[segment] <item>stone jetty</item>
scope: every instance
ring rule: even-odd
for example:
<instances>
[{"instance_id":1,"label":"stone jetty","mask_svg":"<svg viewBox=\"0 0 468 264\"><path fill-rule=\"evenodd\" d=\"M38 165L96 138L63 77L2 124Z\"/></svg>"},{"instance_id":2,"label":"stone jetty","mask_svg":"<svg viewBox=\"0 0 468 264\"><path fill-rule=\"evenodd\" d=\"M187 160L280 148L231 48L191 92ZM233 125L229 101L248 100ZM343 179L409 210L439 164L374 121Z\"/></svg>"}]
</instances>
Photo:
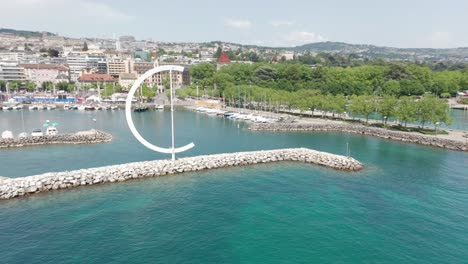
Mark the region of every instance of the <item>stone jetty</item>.
<instances>
[{"instance_id":1,"label":"stone jetty","mask_svg":"<svg viewBox=\"0 0 468 264\"><path fill-rule=\"evenodd\" d=\"M447 139L439 137L418 134L411 132L406 132L366 126L343 123L318 124L306 123L266 123L262 124L253 124L248 128L253 131L332 131L354 133L394 140L419 144L448 149L462 151L468 151L468 143L460 141Z\"/></svg>"},{"instance_id":2,"label":"stone jetty","mask_svg":"<svg viewBox=\"0 0 468 264\"><path fill-rule=\"evenodd\" d=\"M98 130L90 130L81 132L64 134L52 135L48 135L33 137L31 136L22 138L6 139L0 139L0 148L9 148L31 146L45 145L58 144L91 144L109 142L112 140L112 136L108 133Z\"/></svg>"},{"instance_id":3,"label":"stone jetty","mask_svg":"<svg viewBox=\"0 0 468 264\"><path fill-rule=\"evenodd\" d=\"M9 199L44 192L63 189L107 183L121 182L134 179L162 176L186 172L190 172L221 168L259 164L282 161L290 161L301 162L320 165L339 170L350 171L358 171L363 168L363 164L353 158L302 148L296 149L285 149L264 151L242 152L235 153L210 155L182 158L175 161L167 160L159 160L140 162L63 172L57 172L25 177L4 179L0 181L0 199Z\"/></svg>"}]
</instances>

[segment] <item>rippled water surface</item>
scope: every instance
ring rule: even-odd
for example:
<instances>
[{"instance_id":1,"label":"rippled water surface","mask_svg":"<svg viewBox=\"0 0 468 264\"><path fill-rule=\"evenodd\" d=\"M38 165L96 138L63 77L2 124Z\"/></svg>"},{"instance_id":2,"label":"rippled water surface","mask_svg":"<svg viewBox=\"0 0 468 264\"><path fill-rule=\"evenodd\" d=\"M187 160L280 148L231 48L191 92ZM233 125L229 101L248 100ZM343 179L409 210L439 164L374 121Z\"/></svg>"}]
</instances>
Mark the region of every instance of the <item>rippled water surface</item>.
<instances>
[{"instance_id":1,"label":"rippled water surface","mask_svg":"<svg viewBox=\"0 0 468 264\"><path fill-rule=\"evenodd\" d=\"M291 147L307 147L343 155L349 142L352 156L365 163L366 169L358 173L347 173L310 165L295 163L280 163L193 173L47 193L26 198L0 202L0 243L2 263L353 263L465 263L468 257L468 154L464 153L349 134L333 133L253 133L244 129L246 124L180 110L176 114L176 142L179 147L193 141L197 146L183 155L190 156L202 154ZM16 177L51 171L59 171L168 157L143 149L131 135L125 124L124 112L34 112L24 111L25 130L39 127L45 119L58 123L61 132L88 129L93 126L111 132L115 137L112 143L95 145L33 147L0 151L1 175ZM149 112L133 115L136 126L150 142L167 147L169 140L169 112ZM4 113L0 114L0 130L10 129L17 133L22 131L21 112Z\"/></svg>"}]
</instances>

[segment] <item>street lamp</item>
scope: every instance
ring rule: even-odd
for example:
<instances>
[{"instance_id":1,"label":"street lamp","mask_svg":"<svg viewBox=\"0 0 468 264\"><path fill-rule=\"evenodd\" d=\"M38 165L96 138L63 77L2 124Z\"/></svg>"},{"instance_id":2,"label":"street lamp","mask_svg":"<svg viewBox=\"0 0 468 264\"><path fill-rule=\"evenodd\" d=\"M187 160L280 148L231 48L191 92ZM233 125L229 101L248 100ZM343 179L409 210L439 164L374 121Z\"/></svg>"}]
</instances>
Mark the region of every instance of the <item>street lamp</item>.
<instances>
[{"instance_id":1,"label":"street lamp","mask_svg":"<svg viewBox=\"0 0 468 264\"><path fill-rule=\"evenodd\" d=\"M382 117L384 118L384 127L386 127L387 121L387 116Z\"/></svg>"},{"instance_id":2,"label":"street lamp","mask_svg":"<svg viewBox=\"0 0 468 264\"><path fill-rule=\"evenodd\" d=\"M435 133L437 137L437 128L440 124L441 123L437 122L435 124Z\"/></svg>"}]
</instances>

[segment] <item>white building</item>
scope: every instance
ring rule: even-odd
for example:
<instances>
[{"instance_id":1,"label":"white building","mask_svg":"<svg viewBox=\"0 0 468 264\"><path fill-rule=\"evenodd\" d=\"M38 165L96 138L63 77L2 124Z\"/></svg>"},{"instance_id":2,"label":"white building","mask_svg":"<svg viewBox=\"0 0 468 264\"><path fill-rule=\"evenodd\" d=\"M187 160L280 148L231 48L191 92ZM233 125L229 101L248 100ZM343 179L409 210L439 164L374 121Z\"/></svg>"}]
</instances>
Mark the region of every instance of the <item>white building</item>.
<instances>
[{"instance_id":1,"label":"white building","mask_svg":"<svg viewBox=\"0 0 468 264\"><path fill-rule=\"evenodd\" d=\"M136 73L123 73L119 75L119 85L126 88L130 88L137 79L138 77Z\"/></svg>"},{"instance_id":2,"label":"white building","mask_svg":"<svg viewBox=\"0 0 468 264\"><path fill-rule=\"evenodd\" d=\"M98 62L104 60L104 55L71 55L66 58L67 59L67 63L70 70L70 78L72 82L76 82L80 76L80 74L83 69L87 67L92 68L98 68Z\"/></svg>"},{"instance_id":3,"label":"white building","mask_svg":"<svg viewBox=\"0 0 468 264\"><path fill-rule=\"evenodd\" d=\"M16 63L4 63L0 62L0 80L9 81L24 81L26 78L24 72L24 68Z\"/></svg>"},{"instance_id":4,"label":"white building","mask_svg":"<svg viewBox=\"0 0 468 264\"><path fill-rule=\"evenodd\" d=\"M44 82L49 81L56 83L63 81L69 82L70 74L70 69L66 66L54 64L20 64L24 68L24 72L27 80L29 80L35 83L39 86Z\"/></svg>"},{"instance_id":5,"label":"white building","mask_svg":"<svg viewBox=\"0 0 468 264\"><path fill-rule=\"evenodd\" d=\"M16 61L16 62L20 61L24 58L25 54L20 52L0 52L0 61Z\"/></svg>"}]
</instances>

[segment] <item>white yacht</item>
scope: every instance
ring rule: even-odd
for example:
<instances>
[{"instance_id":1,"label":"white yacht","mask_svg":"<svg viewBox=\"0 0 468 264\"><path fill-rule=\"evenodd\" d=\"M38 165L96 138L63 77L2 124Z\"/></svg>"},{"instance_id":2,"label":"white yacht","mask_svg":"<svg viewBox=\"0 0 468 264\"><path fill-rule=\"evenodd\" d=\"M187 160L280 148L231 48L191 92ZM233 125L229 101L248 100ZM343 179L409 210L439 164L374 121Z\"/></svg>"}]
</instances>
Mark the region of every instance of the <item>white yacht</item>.
<instances>
[{"instance_id":1,"label":"white yacht","mask_svg":"<svg viewBox=\"0 0 468 264\"><path fill-rule=\"evenodd\" d=\"M57 106L53 104L48 104L46 107L47 110L53 110L57 108Z\"/></svg>"},{"instance_id":2,"label":"white yacht","mask_svg":"<svg viewBox=\"0 0 468 264\"><path fill-rule=\"evenodd\" d=\"M158 110L164 110L164 105L155 105L155 109Z\"/></svg>"},{"instance_id":3,"label":"white yacht","mask_svg":"<svg viewBox=\"0 0 468 264\"><path fill-rule=\"evenodd\" d=\"M7 130L5 131L1 134L1 138L4 139L13 139L14 137L12 132Z\"/></svg>"},{"instance_id":4,"label":"white yacht","mask_svg":"<svg viewBox=\"0 0 468 264\"><path fill-rule=\"evenodd\" d=\"M23 108L23 105L19 104L15 105L14 105L12 109L13 110L19 110Z\"/></svg>"},{"instance_id":5,"label":"white yacht","mask_svg":"<svg viewBox=\"0 0 468 264\"><path fill-rule=\"evenodd\" d=\"M58 131L56 127L54 126L51 126L47 127L45 134L45 135L50 136L59 134L58 133Z\"/></svg>"},{"instance_id":6,"label":"white yacht","mask_svg":"<svg viewBox=\"0 0 468 264\"><path fill-rule=\"evenodd\" d=\"M41 129L39 128L35 128L37 129L33 129L31 135L32 137L36 137L43 136L43 133Z\"/></svg>"},{"instance_id":7,"label":"white yacht","mask_svg":"<svg viewBox=\"0 0 468 264\"><path fill-rule=\"evenodd\" d=\"M19 138L24 138L28 137L28 133L24 132L23 132L19 134L18 137Z\"/></svg>"}]
</instances>

